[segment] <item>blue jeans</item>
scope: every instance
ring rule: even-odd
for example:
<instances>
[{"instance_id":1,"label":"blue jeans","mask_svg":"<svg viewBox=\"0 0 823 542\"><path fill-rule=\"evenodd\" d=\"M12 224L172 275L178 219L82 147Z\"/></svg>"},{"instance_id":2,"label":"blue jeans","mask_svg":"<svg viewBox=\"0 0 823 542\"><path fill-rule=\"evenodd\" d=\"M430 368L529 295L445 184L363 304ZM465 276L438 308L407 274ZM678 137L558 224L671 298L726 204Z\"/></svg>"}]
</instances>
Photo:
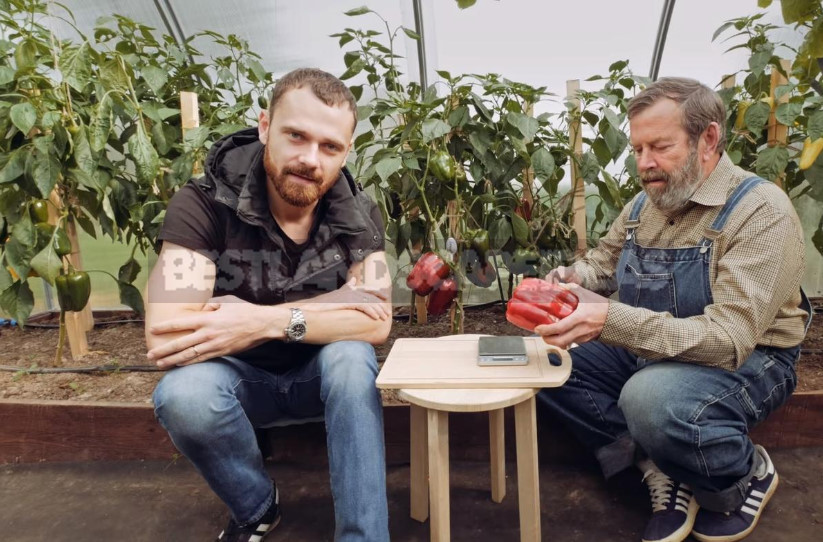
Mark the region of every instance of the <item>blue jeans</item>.
<instances>
[{"instance_id":1,"label":"blue jeans","mask_svg":"<svg viewBox=\"0 0 823 542\"><path fill-rule=\"evenodd\" d=\"M722 512L734 509L741 503L754 469L754 450L748 431L786 401L796 386L795 363L799 356L799 346L787 349L758 347L736 372L675 361L650 362L623 349L591 341L570 350L573 366L571 375L565 386L542 390L537 399L556 417L563 421L583 444L595 453L607 478L635 463L636 459L647 455L666 475L692 486L699 504L708 509Z\"/></svg>"},{"instance_id":2,"label":"blue jeans","mask_svg":"<svg viewBox=\"0 0 823 542\"><path fill-rule=\"evenodd\" d=\"M273 487L255 438L255 428L269 425L283 418L307 418L325 414L331 485L335 514L335 541L389 541L381 396L374 383L378 370L374 350L367 342L341 341L324 346L314 358L287 373L277 374L253 366L229 356L174 369L163 377L154 392L155 414L175 445L193 464L216 494L228 505L235 520L242 525L254 522L262 516L273 500Z\"/></svg>"}]
</instances>

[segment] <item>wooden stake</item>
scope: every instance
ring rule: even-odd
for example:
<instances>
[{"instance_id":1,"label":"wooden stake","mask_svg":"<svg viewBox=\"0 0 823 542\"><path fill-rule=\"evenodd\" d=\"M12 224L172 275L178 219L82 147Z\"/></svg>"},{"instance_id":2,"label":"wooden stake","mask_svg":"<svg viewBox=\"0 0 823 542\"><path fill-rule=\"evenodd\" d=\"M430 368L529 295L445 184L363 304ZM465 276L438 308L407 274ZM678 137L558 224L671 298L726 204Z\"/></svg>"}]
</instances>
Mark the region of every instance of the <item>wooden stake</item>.
<instances>
[{"instance_id":1,"label":"wooden stake","mask_svg":"<svg viewBox=\"0 0 823 542\"><path fill-rule=\"evenodd\" d=\"M787 84L788 80L781 72L773 67L771 72L770 89L770 93L774 106L771 111L769 116L767 146L772 147L779 145L784 147L787 143L788 127L778 122L775 115L775 111L780 104L787 103L789 99L789 92L784 93L780 98L776 98L776 87ZM791 69L791 61L784 59L780 59L781 68L788 73ZM784 181L784 175L780 175L774 182L783 189Z\"/></svg>"},{"instance_id":2,"label":"wooden stake","mask_svg":"<svg viewBox=\"0 0 823 542\"><path fill-rule=\"evenodd\" d=\"M188 130L199 127L199 115L198 96L195 92L185 91L180 91L180 97L181 119L183 137ZM193 166L193 174L196 175L202 173L202 166L199 162L195 162Z\"/></svg>"},{"instance_id":3,"label":"wooden stake","mask_svg":"<svg viewBox=\"0 0 823 542\"><path fill-rule=\"evenodd\" d=\"M579 115L581 108L581 102L577 96L580 86L580 80L568 80L566 86L567 98L573 106L573 114L575 118L571 121L569 129L569 136L575 159L570 161L573 197L573 228L577 235L577 246L576 255L581 256L587 251L587 222L585 200L585 189L578 162L582 157L582 133Z\"/></svg>"},{"instance_id":4,"label":"wooden stake","mask_svg":"<svg viewBox=\"0 0 823 542\"><path fill-rule=\"evenodd\" d=\"M66 312L65 322L72 358L77 359L89 353L86 332L92 329L94 325L90 302L82 311L73 312ZM83 268L76 228L73 220L67 219L64 227L71 244L71 252L67 257L75 269L82 270ZM56 225L59 214L63 207L63 203L57 191L53 190L50 195L49 200L52 205L49 205L49 224Z\"/></svg>"}]
</instances>

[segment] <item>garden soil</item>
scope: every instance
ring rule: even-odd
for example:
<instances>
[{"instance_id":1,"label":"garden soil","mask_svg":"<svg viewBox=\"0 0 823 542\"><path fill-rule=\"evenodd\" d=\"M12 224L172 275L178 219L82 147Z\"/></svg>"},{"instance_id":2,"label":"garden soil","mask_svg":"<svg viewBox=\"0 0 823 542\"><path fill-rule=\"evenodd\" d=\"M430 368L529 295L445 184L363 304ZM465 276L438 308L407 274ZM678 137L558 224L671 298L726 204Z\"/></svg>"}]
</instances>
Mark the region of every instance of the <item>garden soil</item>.
<instances>
[{"instance_id":1,"label":"garden soil","mask_svg":"<svg viewBox=\"0 0 823 542\"><path fill-rule=\"evenodd\" d=\"M52 374L32 374L33 369L53 367L58 339L57 319L55 314L42 315L24 329L5 326L0 328L0 364L6 370L0 371L0 399L76 400L125 402L150 402L151 393L162 374L147 363L142 321L131 311L116 311L95 313L95 328L87 334L90 353L79 360L73 360L66 343L61 367L81 371ZM823 390L823 317L818 313L802 346L803 350L797 369L799 380L798 391ZM500 335L527 334L506 322L502 304L466 308L464 333ZM448 316L431 319L426 325L410 324L403 315L397 315L388 341L377 349L377 354L383 358L387 355L394 340L400 337L437 337L451 334ZM823 297L812 300L818 312L823 310ZM397 401L391 393L384 396L387 402ZM92 370L102 366L111 366L104 370Z\"/></svg>"}]
</instances>

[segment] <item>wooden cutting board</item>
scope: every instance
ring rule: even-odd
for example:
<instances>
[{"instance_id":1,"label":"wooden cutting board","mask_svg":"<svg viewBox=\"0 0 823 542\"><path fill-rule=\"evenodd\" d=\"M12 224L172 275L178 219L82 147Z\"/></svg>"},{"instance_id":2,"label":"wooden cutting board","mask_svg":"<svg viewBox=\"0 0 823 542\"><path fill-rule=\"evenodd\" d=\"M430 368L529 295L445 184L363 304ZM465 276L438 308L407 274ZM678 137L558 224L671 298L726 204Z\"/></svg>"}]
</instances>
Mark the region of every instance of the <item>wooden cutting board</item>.
<instances>
[{"instance_id":1,"label":"wooden cutting board","mask_svg":"<svg viewBox=\"0 0 823 542\"><path fill-rule=\"evenodd\" d=\"M402 338L396 340L376 380L377 387L390 389L411 388L525 388L556 387L562 385L570 375L571 360L567 351L545 344L540 337L524 337L529 362L525 365L501 366L481 366L477 365L478 347L478 335L458 336L437 338ZM562 363L558 367L549 362L549 353L557 354Z\"/></svg>"}]
</instances>

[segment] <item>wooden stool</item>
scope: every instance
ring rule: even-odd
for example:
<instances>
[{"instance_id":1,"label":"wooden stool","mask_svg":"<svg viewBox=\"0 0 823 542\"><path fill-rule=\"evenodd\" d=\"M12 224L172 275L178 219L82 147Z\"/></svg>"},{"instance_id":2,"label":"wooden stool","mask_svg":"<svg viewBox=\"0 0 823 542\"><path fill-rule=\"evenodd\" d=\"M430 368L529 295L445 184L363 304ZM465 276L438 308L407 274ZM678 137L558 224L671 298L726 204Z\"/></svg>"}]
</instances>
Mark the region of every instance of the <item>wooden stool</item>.
<instances>
[{"instance_id":1,"label":"wooden stool","mask_svg":"<svg viewBox=\"0 0 823 542\"><path fill-rule=\"evenodd\" d=\"M400 389L399 396L410 403L411 449L411 518L422 522L426 521L431 501L431 540L441 542L450 540L448 412L489 412L491 471L491 495L494 502L501 502L505 495L504 407L514 406L521 537L521 541L537 541L541 540L535 397L538 389Z\"/></svg>"}]
</instances>

